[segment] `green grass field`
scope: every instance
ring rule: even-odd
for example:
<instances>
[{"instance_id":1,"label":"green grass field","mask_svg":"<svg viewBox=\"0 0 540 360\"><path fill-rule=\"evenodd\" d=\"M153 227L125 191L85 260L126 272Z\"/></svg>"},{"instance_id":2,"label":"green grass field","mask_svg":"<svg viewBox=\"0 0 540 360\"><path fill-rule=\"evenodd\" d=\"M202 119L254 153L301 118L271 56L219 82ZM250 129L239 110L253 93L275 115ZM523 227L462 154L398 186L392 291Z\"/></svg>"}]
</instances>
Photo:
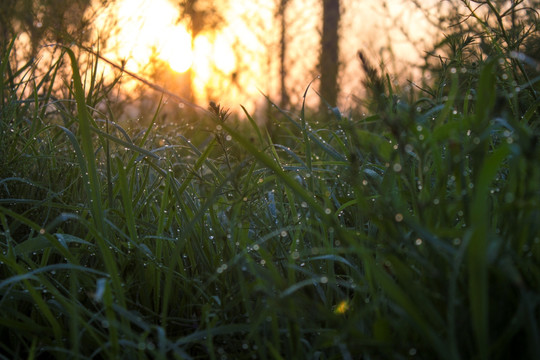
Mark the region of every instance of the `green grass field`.
<instances>
[{"instance_id":1,"label":"green grass field","mask_svg":"<svg viewBox=\"0 0 540 360\"><path fill-rule=\"evenodd\" d=\"M52 65L45 77L34 78L34 63L12 67L10 44L2 48L0 72L0 357L7 359L116 359L475 359L540 358L540 169L538 75L524 76L527 57L503 49L473 66L464 62L444 62L429 88L414 89L407 96L365 63L372 90L370 112L364 116L340 113L314 114L303 107L293 114L274 107L278 126L271 132L246 113L235 116L216 104L197 115L212 130L203 136L163 127L159 123L159 108L148 125L126 128L114 120L122 114L97 110L110 90L92 73L83 77L72 49L64 48L62 58L74 71L64 99L55 98L53 88L60 64Z\"/></svg>"}]
</instances>

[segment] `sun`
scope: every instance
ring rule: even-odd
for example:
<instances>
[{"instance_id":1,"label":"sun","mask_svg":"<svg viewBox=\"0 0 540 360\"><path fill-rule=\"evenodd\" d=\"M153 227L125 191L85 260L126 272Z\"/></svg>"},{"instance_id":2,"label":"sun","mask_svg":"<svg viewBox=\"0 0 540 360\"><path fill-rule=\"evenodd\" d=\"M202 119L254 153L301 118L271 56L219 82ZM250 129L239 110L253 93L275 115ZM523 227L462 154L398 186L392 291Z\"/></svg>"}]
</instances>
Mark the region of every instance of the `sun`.
<instances>
[{"instance_id":1,"label":"sun","mask_svg":"<svg viewBox=\"0 0 540 360\"><path fill-rule=\"evenodd\" d=\"M228 88L237 69L237 42L236 27L228 25L200 33L193 37L185 23L180 17L178 5L172 0L117 0L107 7L96 24L97 29L112 29L107 34L107 48L103 54L112 60L125 63L126 70L145 76L153 76L145 71L155 68L147 65L165 65L166 76L185 82L190 82L190 89L196 99L204 99L209 90ZM190 71L189 77L182 76L177 78L174 74L181 74Z\"/></svg>"},{"instance_id":2,"label":"sun","mask_svg":"<svg viewBox=\"0 0 540 360\"><path fill-rule=\"evenodd\" d=\"M180 73L187 71L192 65L193 57L191 36L184 25L179 21L179 10L173 3L167 0L119 0L104 13L101 20L104 24L114 18L116 30L110 39L116 56L128 60L128 67L133 71L138 71L142 68L153 58L165 61L173 71Z\"/></svg>"},{"instance_id":3,"label":"sun","mask_svg":"<svg viewBox=\"0 0 540 360\"><path fill-rule=\"evenodd\" d=\"M169 39L163 44L163 48L158 57L167 62L173 71L180 73L186 72L192 66L193 60L193 56L191 36L185 28L181 26L177 26L174 28L169 30L167 38Z\"/></svg>"}]
</instances>

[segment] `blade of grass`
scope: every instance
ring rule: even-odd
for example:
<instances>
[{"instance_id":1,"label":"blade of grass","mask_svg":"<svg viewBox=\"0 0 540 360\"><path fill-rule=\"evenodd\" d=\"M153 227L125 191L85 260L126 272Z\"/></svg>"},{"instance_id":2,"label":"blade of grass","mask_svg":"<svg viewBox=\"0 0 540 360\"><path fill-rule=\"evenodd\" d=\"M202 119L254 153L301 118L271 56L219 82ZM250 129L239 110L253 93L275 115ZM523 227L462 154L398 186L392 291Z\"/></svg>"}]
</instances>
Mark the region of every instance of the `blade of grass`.
<instances>
[{"instance_id":1,"label":"blade of grass","mask_svg":"<svg viewBox=\"0 0 540 360\"><path fill-rule=\"evenodd\" d=\"M136 220L134 215L133 206L133 198L127 178L125 169L121 159L116 157L116 164L118 172L118 176L117 178L120 189L121 194L125 220L127 224L128 229L130 236L130 240L137 244L140 242L136 227Z\"/></svg>"},{"instance_id":2,"label":"blade of grass","mask_svg":"<svg viewBox=\"0 0 540 360\"><path fill-rule=\"evenodd\" d=\"M490 186L494 179L501 165L510 153L510 146L502 146L487 157L479 172L478 180L474 187L475 194L471 204L471 225L470 240L467 254L469 273L469 294L471 310L471 319L478 347L478 354L480 359L488 359L490 339L489 332L489 294L488 271L488 245L490 220L489 203Z\"/></svg>"},{"instance_id":3,"label":"blade of grass","mask_svg":"<svg viewBox=\"0 0 540 360\"><path fill-rule=\"evenodd\" d=\"M102 205L101 194L101 187L98 175L91 131L91 126L92 120L87 108L85 94L83 89L76 56L70 48L65 49L71 60L74 94L76 100L78 113L79 132L82 144L82 154L84 158L80 157L81 151L77 152L79 159L79 164L84 174L88 174L84 185L87 193L92 216L92 220L96 228L96 240L104 261L107 270L111 276L112 285L115 293L115 298L122 306L126 307L126 302L118 268L112 252L107 245L106 240L109 237ZM77 140L73 137L69 137L77 151ZM124 325L129 326L124 320Z\"/></svg>"},{"instance_id":4,"label":"blade of grass","mask_svg":"<svg viewBox=\"0 0 540 360\"><path fill-rule=\"evenodd\" d=\"M104 235L106 234L105 222L103 220L103 210L102 206L100 185L98 177L91 131L91 122L90 115L87 108L85 94L83 89L77 60L72 50L68 48L64 48L70 58L73 75L74 96L76 100L78 113L79 133L82 144L81 149L84 156L84 169L88 174L88 181L85 185L90 203L90 207L93 216L93 220L100 232Z\"/></svg>"}]
</instances>

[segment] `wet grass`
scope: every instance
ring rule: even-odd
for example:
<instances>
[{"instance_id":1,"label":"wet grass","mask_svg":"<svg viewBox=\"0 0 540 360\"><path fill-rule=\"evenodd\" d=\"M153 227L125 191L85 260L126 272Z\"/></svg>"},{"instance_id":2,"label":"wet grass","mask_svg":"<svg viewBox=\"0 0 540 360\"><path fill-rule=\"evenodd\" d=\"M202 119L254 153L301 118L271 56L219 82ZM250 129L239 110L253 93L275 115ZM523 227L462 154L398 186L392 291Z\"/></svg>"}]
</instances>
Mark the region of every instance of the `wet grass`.
<instances>
[{"instance_id":1,"label":"wet grass","mask_svg":"<svg viewBox=\"0 0 540 360\"><path fill-rule=\"evenodd\" d=\"M501 359L520 354L528 358L540 358L539 312L540 294L540 149L538 145L538 103L534 90L537 79L516 78L513 64L519 57L492 56L473 69L449 66L441 72L448 86L436 86L432 98L400 98L396 89L373 69L368 75L385 93L367 116L346 115L334 109L327 115L309 115L302 106L297 116L276 107L281 130L270 133L246 112L239 123L217 104L199 117L213 126L207 141L192 142L186 134L167 132L158 125L159 109L146 128L126 130L114 121L116 114L99 112L98 100L106 97L97 78L83 83L76 58L69 48L63 52L74 73L67 99L53 99L48 83L32 77L33 63L12 69L9 46L3 49L1 70L0 291L0 353L3 358L101 358L256 359L342 358ZM462 92L465 72L472 87ZM53 66L47 78L57 76Z\"/></svg>"}]
</instances>

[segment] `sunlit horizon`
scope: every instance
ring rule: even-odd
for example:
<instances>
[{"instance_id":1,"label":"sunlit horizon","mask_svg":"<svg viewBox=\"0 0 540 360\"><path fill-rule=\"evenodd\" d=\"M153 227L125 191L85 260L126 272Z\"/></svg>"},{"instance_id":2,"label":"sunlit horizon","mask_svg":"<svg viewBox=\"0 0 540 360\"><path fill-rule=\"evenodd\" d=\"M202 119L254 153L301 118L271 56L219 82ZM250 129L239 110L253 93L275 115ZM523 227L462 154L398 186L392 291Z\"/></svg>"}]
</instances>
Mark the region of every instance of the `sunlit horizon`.
<instances>
[{"instance_id":1,"label":"sunlit horizon","mask_svg":"<svg viewBox=\"0 0 540 360\"><path fill-rule=\"evenodd\" d=\"M124 64L127 70L152 79L151 68L159 61L169 68L160 70L167 81L190 71L189 76L185 76L178 81L189 82L190 93L181 96L192 96L193 101L201 103L210 100L218 100L236 105L242 104L253 110L257 102L256 98L263 99L261 92L270 96L279 96L279 64L277 58L277 45L279 34L275 22L275 3L267 1L234 1L221 8L225 21L219 28L201 32L193 38L180 16L178 5L168 0L118 0L106 8L96 20L96 33L107 40L102 54L109 59ZM358 7L358 2L343 0L344 5L349 9L342 14L341 27L352 30L342 32L340 51L341 65L340 85L341 89L341 103L346 105L350 95L358 92L360 82L343 80L359 76L359 66L356 53L359 49L368 50L376 61L388 62L377 53L377 47L384 48L391 37L402 61L414 61L418 56L413 48L397 35L384 34L388 39L375 34L381 28L392 28L390 18L380 22L368 13L378 11L367 4ZM289 67L286 82L293 103L299 101L304 89L318 74L317 69L321 8L318 0L309 0L300 4L292 0L286 20L291 24L287 57ZM392 0L395 17L404 17L395 12L405 6L402 1ZM306 15L306 21L298 21L297 14ZM419 39L429 36L426 32L418 32ZM357 21L357 14L362 14L363 21ZM307 100L318 102L316 95ZM415 20L415 26L420 28L421 22ZM179 88L167 89L178 93Z\"/></svg>"},{"instance_id":2,"label":"sunlit horizon","mask_svg":"<svg viewBox=\"0 0 540 360\"><path fill-rule=\"evenodd\" d=\"M210 78L214 68L227 75L235 71L235 59L230 45L222 34L212 34L202 33L193 38L185 24L179 21L179 9L168 0L119 0L99 16L96 22L98 30L106 27L106 23L112 19L117 30L113 37L109 39L105 56L126 62L126 69L139 74L154 59L160 60L168 64L171 70L180 74L192 69L194 74L192 80L196 90L203 91Z\"/></svg>"}]
</instances>

